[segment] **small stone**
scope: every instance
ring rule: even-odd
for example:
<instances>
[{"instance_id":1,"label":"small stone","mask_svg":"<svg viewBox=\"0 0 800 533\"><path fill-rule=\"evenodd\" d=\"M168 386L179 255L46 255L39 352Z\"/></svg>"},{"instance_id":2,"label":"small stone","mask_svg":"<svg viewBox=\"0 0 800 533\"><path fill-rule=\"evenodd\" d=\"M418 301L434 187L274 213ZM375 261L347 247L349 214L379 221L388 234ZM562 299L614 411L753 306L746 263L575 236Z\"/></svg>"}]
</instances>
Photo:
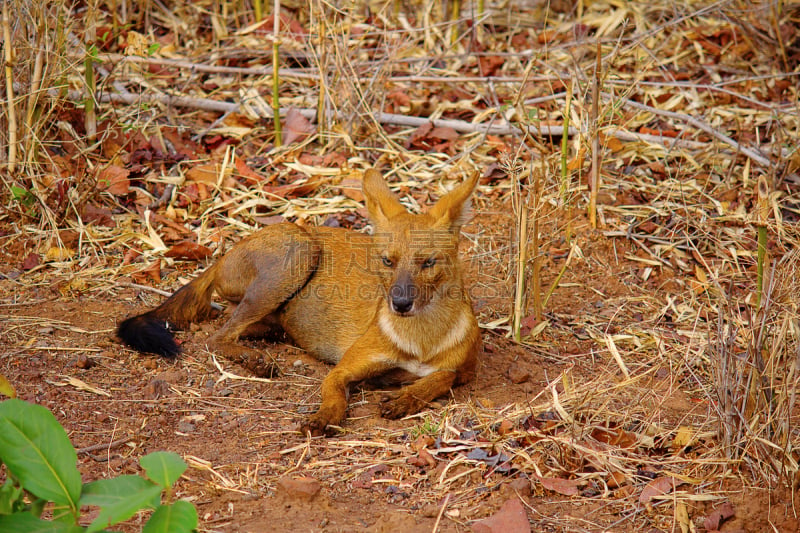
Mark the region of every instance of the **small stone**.
<instances>
[{"instance_id":1,"label":"small stone","mask_svg":"<svg viewBox=\"0 0 800 533\"><path fill-rule=\"evenodd\" d=\"M177 427L177 431L181 433L191 433L195 431L195 425L187 421L180 421Z\"/></svg>"},{"instance_id":2,"label":"small stone","mask_svg":"<svg viewBox=\"0 0 800 533\"><path fill-rule=\"evenodd\" d=\"M85 354L79 354L76 359L75 366L81 369L88 369L94 366L94 360L90 358Z\"/></svg>"},{"instance_id":3,"label":"small stone","mask_svg":"<svg viewBox=\"0 0 800 533\"><path fill-rule=\"evenodd\" d=\"M507 486L521 496L530 496L532 492L531 482L529 479L522 477L514 479Z\"/></svg>"},{"instance_id":4,"label":"small stone","mask_svg":"<svg viewBox=\"0 0 800 533\"><path fill-rule=\"evenodd\" d=\"M473 524L471 528L474 533L531 533L531 527L527 517L525 509L520 500L517 497L507 500L500 509L494 515Z\"/></svg>"},{"instance_id":5,"label":"small stone","mask_svg":"<svg viewBox=\"0 0 800 533\"><path fill-rule=\"evenodd\" d=\"M144 391L144 395L146 398L154 400L162 397L170 395L170 390L169 385L166 381L159 379L154 379L149 382Z\"/></svg>"},{"instance_id":6,"label":"small stone","mask_svg":"<svg viewBox=\"0 0 800 533\"><path fill-rule=\"evenodd\" d=\"M506 374L508 378L512 383L519 384L526 382L530 377L530 373L519 365L518 363L512 363L508 368Z\"/></svg>"},{"instance_id":7,"label":"small stone","mask_svg":"<svg viewBox=\"0 0 800 533\"><path fill-rule=\"evenodd\" d=\"M305 501L312 501L318 495L321 490L321 485L319 481L310 477L299 477L293 478L283 477L277 480L277 485L284 495L290 498Z\"/></svg>"},{"instance_id":8,"label":"small stone","mask_svg":"<svg viewBox=\"0 0 800 533\"><path fill-rule=\"evenodd\" d=\"M299 369L303 367L303 361L299 359L296 359L292 364L292 365L295 369Z\"/></svg>"}]
</instances>

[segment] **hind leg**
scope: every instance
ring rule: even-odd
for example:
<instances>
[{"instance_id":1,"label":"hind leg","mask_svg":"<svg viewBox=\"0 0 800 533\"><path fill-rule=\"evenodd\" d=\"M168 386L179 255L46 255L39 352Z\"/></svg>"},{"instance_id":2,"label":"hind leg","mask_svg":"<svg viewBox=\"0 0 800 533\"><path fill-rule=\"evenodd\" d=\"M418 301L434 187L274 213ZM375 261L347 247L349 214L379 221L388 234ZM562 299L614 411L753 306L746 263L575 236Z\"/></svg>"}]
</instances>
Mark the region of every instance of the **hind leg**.
<instances>
[{"instance_id":1,"label":"hind leg","mask_svg":"<svg viewBox=\"0 0 800 533\"><path fill-rule=\"evenodd\" d=\"M265 299L259 295L258 286L255 282L247 292L226 323L208 340L208 348L245 367L259 377L271 377L278 374L278 369L273 360L265 358L261 351L244 346L238 342L239 338L255 329L259 329L263 319L275 311L280 304Z\"/></svg>"},{"instance_id":2,"label":"hind leg","mask_svg":"<svg viewBox=\"0 0 800 533\"><path fill-rule=\"evenodd\" d=\"M276 369L271 361L265 361L261 353L238 343L239 338L248 332L259 328L260 324L270 321L273 314L306 284L317 266L320 252L308 232L292 224L282 224L266 228L236 246L226 255L217 275L217 292L226 299L239 303L224 326L209 339L209 348L243 365L257 375L272 375Z\"/></svg>"}]
</instances>

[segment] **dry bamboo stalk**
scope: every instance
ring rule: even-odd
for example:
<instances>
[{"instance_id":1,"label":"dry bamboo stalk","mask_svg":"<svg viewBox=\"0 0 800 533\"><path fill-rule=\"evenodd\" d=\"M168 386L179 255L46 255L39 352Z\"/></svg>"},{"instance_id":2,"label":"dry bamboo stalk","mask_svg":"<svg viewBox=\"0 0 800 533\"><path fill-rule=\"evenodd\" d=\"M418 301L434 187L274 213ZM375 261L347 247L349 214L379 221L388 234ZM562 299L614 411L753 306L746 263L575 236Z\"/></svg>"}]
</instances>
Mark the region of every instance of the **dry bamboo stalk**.
<instances>
[{"instance_id":1,"label":"dry bamboo stalk","mask_svg":"<svg viewBox=\"0 0 800 533\"><path fill-rule=\"evenodd\" d=\"M532 217L533 221L532 228L532 249L533 257L532 290L534 313L537 321L543 320L543 305L541 295L541 270L542 256L539 249L539 226L542 202L542 184L543 178L546 174L546 162L544 156L541 159L541 173L533 172L533 161L531 164L531 176L533 180L533 200Z\"/></svg>"},{"instance_id":2,"label":"dry bamboo stalk","mask_svg":"<svg viewBox=\"0 0 800 533\"><path fill-rule=\"evenodd\" d=\"M461 0L452 0L451 23L451 28L450 26L451 35L450 42L451 46L456 44L459 35L458 30L458 20L460 16L461 6Z\"/></svg>"},{"instance_id":3,"label":"dry bamboo stalk","mask_svg":"<svg viewBox=\"0 0 800 533\"><path fill-rule=\"evenodd\" d=\"M97 134L97 127L95 103L96 94L96 81L94 65L97 53L96 44L96 30L97 0L91 0L89 3L86 18L85 45L85 57L84 61L85 71L85 80L88 94L85 103L85 123L87 138L91 143L95 141Z\"/></svg>"},{"instance_id":4,"label":"dry bamboo stalk","mask_svg":"<svg viewBox=\"0 0 800 533\"><path fill-rule=\"evenodd\" d=\"M2 10L3 16L3 32L5 44L5 64L6 86L6 94L8 106L8 120L9 134L7 168L9 173L13 174L16 169L17 154L18 146L18 130L13 82L14 47L11 37L10 20L8 9L8 1L4 1Z\"/></svg>"},{"instance_id":5,"label":"dry bamboo stalk","mask_svg":"<svg viewBox=\"0 0 800 533\"><path fill-rule=\"evenodd\" d=\"M592 89L592 99L590 123L591 123L591 152L592 162L590 178L589 219L591 229L597 229L597 198L600 186L601 176L600 167L601 163L599 135L599 92L601 65L602 61L600 41L598 39L596 50L596 63Z\"/></svg>"},{"instance_id":6,"label":"dry bamboo stalk","mask_svg":"<svg viewBox=\"0 0 800 533\"><path fill-rule=\"evenodd\" d=\"M279 147L282 143L282 136L280 114L279 89L279 41L280 19L280 0L274 0L273 11L274 24L273 27L273 55L272 59L273 67L273 95L272 102L275 136L275 145Z\"/></svg>"},{"instance_id":7,"label":"dry bamboo stalk","mask_svg":"<svg viewBox=\"0 0 800 533\"><path fill-rule=\"evenodd\" d=\"M560 197L564 211L567 215L567 225L565 229L565 239L567 243L571 243L571 217L569 213L571 210L571 204L569 200L569 182L570 182L567 162L568 156L568 135L562 135L561 149L560 188ZM571 79L568 85L564 112L563 117L564 130L569 131L572 91L573 93L573 84Z\"/></svg>"},{"instance_id":8,"label":"dry bamboo stalk","mask_svg":"<svg viewBox=\"0 0 800 533\"><path fill-rule=\"evenodd\" d=\"M757 286L756 303L757 307L761 305L762 298L764 275L764 268L767 257L767 226L770 209L769 204L769 188L767 182L766 176L762 174L757 181L757 203L756 212L757 238Z\"/></svg>"},{"instance_id":9,"label":"dry bamboo stalk","mask_svg":"<svg viewBox=\"0 0 800 533\"><path fill-rule=\"evenodd\" d=\"M318 18L319 22L318 58L319 64L319 92L317 102L317 124L324 128L326 127L325 108L325 102L327 94L326 78L325 74L327 61L327 49L325 45L326 27L326 23L324 3L320 1L319 8L319 14Z\"/></svg>"},{"instance_id":10,"label":"dry bamboo stalk","mask_svg":"<svg viewBox=\"0 0 800 533\"><path fill-rule=\"evenodd\" d=\"M28 96L25 122L26 140L26 164L32 163L35 153L34 141L36 140L37 123L36 118L36 111L39 93L41 87L44 63L44 50L40 49L35 58L33 74L31 80L31 87Z\"/></svg>"},{"instance_id":11,"label":"dry bamboo stalk","mask_svg":"<svg viewBox=\"0 0 800 533\"><path fill-rule=\"evenodd\" d=\"M516 246L517 246L515 295L512 319L512 330L514 339L518 342L520 341L520 330L524 301L524 296L526 291L525 274L525 268L527 260L527 244L528 202L528 195L522 191L518 173L514 171L514 186L513 193L516 198L515 204L517 208L517 233Z\"/></svg>"}]
</instances>

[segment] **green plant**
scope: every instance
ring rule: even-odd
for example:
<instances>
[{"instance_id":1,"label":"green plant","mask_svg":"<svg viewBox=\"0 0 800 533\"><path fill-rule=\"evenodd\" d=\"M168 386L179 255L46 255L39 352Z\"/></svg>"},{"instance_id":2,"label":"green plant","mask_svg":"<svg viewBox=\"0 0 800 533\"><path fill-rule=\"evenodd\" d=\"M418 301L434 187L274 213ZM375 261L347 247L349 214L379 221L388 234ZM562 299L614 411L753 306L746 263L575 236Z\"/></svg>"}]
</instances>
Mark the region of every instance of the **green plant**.
<instances>
[{"instance_id":1,"label":"green plant","mask_svg":"<svg viewBox=\"0 0 800 533\"><path fill-rule=\"evenodd\" d=\"M192 504L182 500L172 501L172 487L188 466L179 456L170 452L155 452L141 458L140 463L147 476L127 475L82 484L80 474L77 469L77 455L65 431L51 412L41 406L14 399L0 403L0 464L5 464L7 479L0 489L0 531L12 533L49 532L68 533L105 531L105 528L127 520L143 509L154 509L153 513L143 528L143 533L170 532L188 532L196 529L198 521L196 510ZM87 526L80 526L81 509L86 506L100 507L99 515ZM41 518L43 511L47 508L53 519L48 521ZM163 491L167 503L161 503Z\"/></svg>"}]
</instances>

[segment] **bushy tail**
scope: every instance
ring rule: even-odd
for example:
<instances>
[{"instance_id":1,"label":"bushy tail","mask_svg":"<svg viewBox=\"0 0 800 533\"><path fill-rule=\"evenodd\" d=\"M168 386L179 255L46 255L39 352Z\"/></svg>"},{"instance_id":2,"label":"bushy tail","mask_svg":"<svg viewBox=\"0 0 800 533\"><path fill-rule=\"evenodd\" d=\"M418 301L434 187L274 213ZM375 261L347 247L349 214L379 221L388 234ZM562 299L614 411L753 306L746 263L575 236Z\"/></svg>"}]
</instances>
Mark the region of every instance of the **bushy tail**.
<instances>
[{"instance_id":1,"label":"bushy tail","mask_svg":"<svg viewBox=\"0 0 800 533\"><path fill-rule=\"evenodd\" d=\"M168 357L175 357L181 350L173 337L172 330L186 328L190 323L204 320L211 315L211 296L213 291L216 268L215 264L190 283L182 287L155 309L140 315L129 318L118 324L117 335L122 341L137 351L156 354Z\"/></svg>"}]
</instances>

